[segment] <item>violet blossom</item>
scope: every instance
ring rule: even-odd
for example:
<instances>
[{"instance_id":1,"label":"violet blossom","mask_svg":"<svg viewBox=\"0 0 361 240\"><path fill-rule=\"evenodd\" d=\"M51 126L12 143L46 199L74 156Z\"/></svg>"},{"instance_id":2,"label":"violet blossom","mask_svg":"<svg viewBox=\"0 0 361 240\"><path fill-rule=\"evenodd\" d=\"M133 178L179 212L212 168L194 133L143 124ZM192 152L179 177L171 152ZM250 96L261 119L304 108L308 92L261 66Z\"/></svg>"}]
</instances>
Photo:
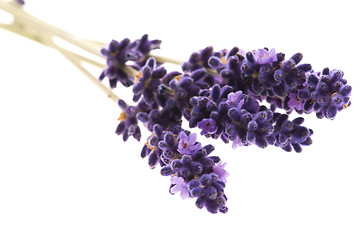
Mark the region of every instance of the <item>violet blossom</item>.
<instances>
[{"instance_id":1,"label":"violet blossom","mask_svg":"<svg viewBox=\"0 0 361 240\"><path fill-rule=\"evenodd\" d=\"M209 119L204 119L200 122L198 122L197 126L202 130L200 134L203 135L207 134L211 134L215 133L218 129L217 125L214 119L208 118Z\"/></svg>"},{"instance_id":2,"label":"violet blossom","mask_svg":"<svg viewBox=\"0 0 361 240\"><path fill-rule=\"evenodd\" d=\"M236 92L232 92L228 94L226 104L230 107L241 108L244 103L244 95L242 91L238 91Z\"/></svg>"},{"instance_id":3,"label":"violet blossom","mask_svg":"<svg viewBox=\"0 0 361 240\"><path fill-rule=\"evenodd\" d=\"M182 177L172 176L170 180L171 180L171 184L174 184L174 186L170 188L170 192L173 194L180 192L180 195L183 200L187 198L188 198L189 194L187 183L185 181Z\"/></svg>"},{"instance_id":4,"label":"violet blossom","mask_svg":"<svg viewBox=\"0 0 361 240\"><path fill-rule=\"evenodd\" d=\"M179 133L178 138L179 138L178 151L182 154L190 154L196 149L200 148L201 144L200 143L196 143L196 137L197 139L196 133L193 133L188 136L187 135L184 131L183 131Z\"/></svg>"},{"instance_id":5,"label":"violet blossom","mask_svg":"<svg viewBox=\"0 0 361 240\"><path fill-rule=\"evenodd\" d=\"M218 164L213 167L214 174L215 173L218 177L218 179L225 183L227 182L226 178L229 176L229 172L224 169L226 165L226 163L219 162Z\"/></svg>"},{"instance_id":6,"label":"violet blossom","mask_svg":"<svg viewBox=\"0 0 361 240\"><path fill-rule=\"evenodd\" d=\"M254 56L257 63L262 64L271 63L277 61L277 57L276 52L274 48L270 49L269 51L265 49L259 49L256 51L254 51Z\"/></svg>"}]
</instances>

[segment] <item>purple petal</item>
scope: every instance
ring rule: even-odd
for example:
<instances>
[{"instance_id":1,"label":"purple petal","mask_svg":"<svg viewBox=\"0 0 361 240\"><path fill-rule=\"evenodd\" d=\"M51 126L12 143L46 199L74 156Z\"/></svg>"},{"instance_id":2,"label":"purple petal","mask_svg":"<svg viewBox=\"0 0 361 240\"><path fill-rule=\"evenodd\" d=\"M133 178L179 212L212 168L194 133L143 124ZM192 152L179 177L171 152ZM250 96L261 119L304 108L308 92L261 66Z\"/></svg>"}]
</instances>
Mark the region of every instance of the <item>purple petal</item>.
<instances>
[{"instance_id":1,"label":"purple petal","mask_svg":"<svg viewBox=\"0 0 361 240\"><path fill-rule=\"evenodd\" d=\"M183 131L179 133L178 138L182 140L187 139L188 138L185 132Z\"/></svg>"},{"instance_id":2,"label":"purple petal","mask_svg":"<svg viewBox=\"0 0 361 240\"><path fill-rule=\"evenodd\" d=\"M237 108L241 108L243 106L244 102L244 98L240 101L239 102L237 106Z\"/></svg>"},{"instance_id":3,"label":"purple petal","mask_svg":"<svg viewBox=\"0 0 361 240\"><path fill-rule=\"evenodd\" d=\"M203 129L200 134L203 135L207 134L209 132L205 129ZM200 126L200 128L201 128L201 127Z\"/></svg>"},{"instance_id":4,"label":"purple petal","mask_svg":"<svg viewBox=\"0 0 361 240\"><path fill-rule=\"evenodd\" d=\"M181 190L180 196L183 200L187 198L188 198L189 194L188 190L183 188Z\"/></svg>"},{"instance_id":5,"label":"purple petal","mask_svg":"<svg viewBox=\"0 0 361 240\"><path fill-rule=\"evenodd\" d=\"M196 133L193 133L189 135L188 140L188 145L194 145L196 141L197 136Z\"/></svg>"},{"instance_id":6,"label":"purple petal","mask_svg":"<svg viewBox=\"0 0 361 240\"><path fill-rule=\"evenodd\" d=\"M201 147L201 143L197 143L197 144L192 146L192 151L200 148Z\"/></svg>"},{"instance_id":7,"label":"purple petal","mask_svg":"<svg viewBox=\"0 0 361 240\"><path fill-rule=\"evenodd\" d=\"M176 185L172 187L170 191L171 191L172 194L174 194L182 190L181 189L178 185Z\"/></svg>"},{"instance_id":8,"label":"purple petal","mask_svg":"<svg viewBox=\"0 0 361 240\"><path fill-rule=\"evenodd\" d=\"M229 172L224 169L226 165L226 163L219 163L219 164L214 166L213 169L214 173L219 177L217 178L225 183L227 182L226 178L229 176Z\"/></svg>"}]
</instances>

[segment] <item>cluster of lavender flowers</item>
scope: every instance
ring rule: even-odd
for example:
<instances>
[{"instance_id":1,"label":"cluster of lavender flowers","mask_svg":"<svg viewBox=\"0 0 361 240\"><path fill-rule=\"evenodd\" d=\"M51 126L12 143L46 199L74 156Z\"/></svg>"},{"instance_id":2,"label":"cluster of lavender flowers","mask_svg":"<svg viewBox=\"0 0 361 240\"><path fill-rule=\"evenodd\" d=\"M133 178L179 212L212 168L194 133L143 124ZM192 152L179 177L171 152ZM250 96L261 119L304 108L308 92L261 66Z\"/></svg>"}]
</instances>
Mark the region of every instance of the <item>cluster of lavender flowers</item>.
<instances>
[{"instance_id":1,"label":"cluster of lavender flowers","mask_svg":"<svg viewBox=\"0 0 361 240\"><path fill-rule=\"evenodd\" d=\"M218 156L209 156L214 149L212 145L202 146L197 140L196 134L184 129L182 125L184 119L188 121L190 128L198 127L202 135L216 139L220 138L226 143L232 142L232 147L255 145L262 148L273 145L287 151L302 152L302 147L312 144L311 136L314 131L302 125L305 120L301 117L289 120L289 115L293 110L300 114L315 112L317 117L333 119L337 113L350 105L351 88L343 77L343 72L326 68L319 72L314 71L310 64L300 64L303 55L299 52L286 61L284 54L266 48L249 52L245 52L237 48L215 52L211 46L192 54L187 62L182 65L182 72L173 71L168 72L162 64L152 57L150 52L160 46L160 40L149 40L147 34L132 43L128 38L118 42L113 40L107 48L102 49L102 53L107 59L108 66L101 74L100 81L107 77L112 88L116 87L118 82L127 87L132 87L134 104L130 105L119 99L119 105L123 110L119 118L120 122L115 132L123 137L124 142L132 136L140 142L141 136L140 122L151 132L141 152L141 157L148 157L148 164L152 169L160 164L162 176L170 176L171 183L169 191L173 194L179 191L182 198L196 198L196 206L200 208L204 206L211 213L228 212L224 190L228 172L224 169L225 165ZM283 109L286 113L279 113L276 109ZM269 107L261 104L262 102L269 102Z\"/></svg>"}]
</instances>

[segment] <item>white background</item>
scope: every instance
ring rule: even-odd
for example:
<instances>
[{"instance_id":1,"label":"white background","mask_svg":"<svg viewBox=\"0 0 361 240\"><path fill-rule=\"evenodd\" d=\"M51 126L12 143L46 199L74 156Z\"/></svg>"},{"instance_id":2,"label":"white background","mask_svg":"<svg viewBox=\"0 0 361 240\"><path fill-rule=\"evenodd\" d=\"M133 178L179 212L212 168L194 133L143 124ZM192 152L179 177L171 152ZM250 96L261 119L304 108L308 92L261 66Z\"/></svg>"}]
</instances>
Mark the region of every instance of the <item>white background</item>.
<instances>
[{"instance_id":1,"label":"white background","mask_svg":"<svg viewBox=\"0 0 361 240\"><path fill-rule=\"evenodd\" d=\"M268 46L285 53L287 58L299 51L304 55L304 63L311 63L317 71L326 66L343 70L346 78L353 87L352 106L339 114L334 121L316 119L315 115L306 116L305 125L314 130L313 145L305 148L301 154L287 153L272 146L262 150L255 146L233 150L230 146L217 141L215 153L225 162L230 173L226 189L229 210L227 214L213 215L194 206L194 199L183 200L177 195L169 195L170 180L158 174L160 169L150 170L145 159L140 158L139 153L147 136L145 132L141 143L131 140L125 143L114 132L120 110L80 72L55 51L0 29L0 240L21 239L230 239L309 239L338 239L361 240L361 225L360 88L360 43L359 28L361 20L356 1L162 1L158 0L146 1L63 1L28 0L25 9L40 18L82 37L106 42L127 37L135 39L146 33L163 41L159 54L186 60L192 52L213 44L216 50L238 46L248 51ZM203 144L209 143L209 139L202 139Z\"/></svg>"}]
</instances>

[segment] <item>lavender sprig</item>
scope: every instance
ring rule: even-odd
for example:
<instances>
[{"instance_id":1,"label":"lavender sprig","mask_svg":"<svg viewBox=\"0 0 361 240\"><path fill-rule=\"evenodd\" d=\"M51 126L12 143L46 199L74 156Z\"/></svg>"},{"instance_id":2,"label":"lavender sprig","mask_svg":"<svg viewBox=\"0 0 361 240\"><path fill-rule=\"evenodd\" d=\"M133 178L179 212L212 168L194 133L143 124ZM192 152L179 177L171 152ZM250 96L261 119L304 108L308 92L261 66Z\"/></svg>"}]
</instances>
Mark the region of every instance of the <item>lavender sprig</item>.
<instances>
[{"instance_id":1,"label":"lavender sprig","mask_svg":"<svg viewBox=\"0 0 361 240\"><path fill-rule=\"evenodd\" d=\"M170 193L174 194L179 191L182 198L197 198L196 205L199 209L205 207L209 212L214 213L220 212L224 213L229 210L225 205L227 199L224 190L227 175L229 174L224 170L224 164L221 163L219 157L209 155L215 148L211 145L207 145L202 147L200 143L196 141L196 134L185 131L179 127L180 132L175 133L168 131L164 131L160 125L155 125L153 132L147 143L144 147L142 153L142 157L148 156L148 162L152 169L158 163L162 166L161 171L161 175L166 176L171 176L171 180Z\"/></svg>"},{"instance_id":2,"label":"lavender sprig","mask_svg":"<svg viewBox=\"0 0 361 240\"><path fill-rule=\"evenodd\" d=\"M304 120L301 116L290 121L289 114L294 111L300 114L314 112L318 118L334 119L338 113L351 105L350 97L352 89L345 79L342 71L325 68L321 71L315 71L310 64L301 64L302 54L298 52L286 61L285 54L266 48L248 52L244 52L237 47L217 52L211 47L192 53L188 62L182 64L182 72L168 72L161 64L167 62L180 65L180 61L155 55L151 52L160 47L161 40L149 40L146 34L139 39L132 42L126 38L118 42L114 40L99 52L99 42L77 39L71 34L37 19L12 4L0 2L0 7L12 14L15 20L12 24L0 24L1 27L56 49L93 81L95 77L81 65L82 61L104 69L99 79L108 78L110 87L115 88L119 82L126 87L133 86L133 105L127 103L116 96L113 92L100 82L95 82L112 100L116 101L122 110L118 120L120 121L115 132L126 141L132 136L137 140L141 141L141 122L151 134L141 152L141 157L147 157L149 166L154 169L159 164L162 176L170 176L172 194L179 192L182 198L196 198L196 206L200 208L205 207L211 213L228 212L224 190L228 172L224 169L225 165L218 156L210 156L214 149L212 145L203 146L197 139L196 133L191 133L182 127L184 118L188 123L190 128L199 127L203 136L222 139L225 143L232 142L233 147L255 145L263 148L269 145L274 145L288 151L302 152L302 146L311 145L313 131L303 125ZM54 37L60 38L94 55L105 57L107 65L70 51L54 42ZM277 109L285 110L286 114L278 113ZM266 100L271 106L260 105ZM24 1L15 1L22 6Z\"/></svg>"},{"instance_id":3,"label":"lavender sprig","mask_svg":"<svg viewBox=\"0 0 361 240\"><path fill-rule=\"evenodd\" d=\"M302 147L312 145L313 130L303 126L304 118L289 119L289 115L293 110L300 114L316 112L317 117L333 119L337 112L350 105L351 88L344 79L342 71L324 69L321 73L315 73L310 64L299 64L303 54L297 53L286 61L284 53L278 53L273 49L261 49L250 52L244 52L236 48L214 52L212 46L192 54L188 62L182 64L183 73L177 72L168 72L154 57L149 57L134 78L133 99L137 106L125 108L134 110L127 120L120 123L117 131L126 139L130 134L128 129L139 129L135 117L142 122L151 133L141 152L143 158L148 157L148 163L151 168L161 165L161 176L171 176L171 193L180 192L181 198L195 197L197 206L201 208L205 206L208 211L214 213L227 211L225 204L227 199L224 193L227 172L224 169L219 157L208 156L215 148L211 145L202 146L196 139L196 134L182 129L183 117L187 120L190 128L199 127L202 135L216 139L220 138L226 143L232 142L232 147L256 145L261 148L273 145L289 152L293 150L298 153L302 152ZM270 108L260 103L265 100L270 104ZM286 110L286 114L278 113L277 109ZM140 140L138 134L135 139Z\"/></svg>"}]
</instances>

